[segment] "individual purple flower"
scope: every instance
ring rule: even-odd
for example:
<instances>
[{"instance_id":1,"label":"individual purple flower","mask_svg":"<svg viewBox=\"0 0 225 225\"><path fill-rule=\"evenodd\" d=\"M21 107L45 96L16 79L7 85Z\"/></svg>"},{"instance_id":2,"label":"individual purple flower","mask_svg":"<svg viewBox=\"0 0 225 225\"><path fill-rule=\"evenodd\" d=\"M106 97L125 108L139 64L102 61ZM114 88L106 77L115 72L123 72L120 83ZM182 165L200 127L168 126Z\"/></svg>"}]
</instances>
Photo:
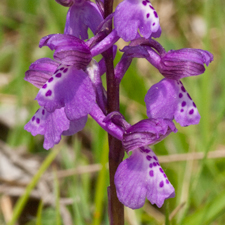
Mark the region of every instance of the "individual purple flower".
<instances>
[{"instance_id":1,"label":"individual purple flower","mask_svg":"<svg viewBox=\"0 0 225 225\"><path fill-rule=\"evenodd\" d=\"M152 119L148 119L142 120L126 129L123 136L123 146L126 150L128 152L135 149L148 145L157 144L155 143L159 142L167 136L172 132L177 132L177 130L174 124L171 120L165 119L156 119L150 118Z\"/></svg>"},{"instance_id":2,"label":"individual purple flower","mask_svg":"<svg viewBox=\"0 0 225 225\"><path fill-rule=\"evenodd\" d=\"M43 107L40 107L30 121L25 125L24 129L31 133L34 136L38 135L36 134L44 135L44 142L43 147L47 150L53 147L54 145L59 143L61 139L61 135L66 135L64 136L72 135L83 129L85 125L87 120L87 116L82 117L77 120L71 120L73 121L68 120L64 111L64 108L56 109L54 112L50 113Z\"/></svg>"},{"instance_id":3,"label":"individual purple flower","mask_svg":"<svg viewBox=\"0 0 225 225\"><path fill-rule=\"evenodd\" d=\"M149 0L124 0L124 1L120 3L117 7L115 11L114 22L115 28L119 36L125 40L126 41L130 41L138 37L139 36L138 32L138 28L139 30L141 35L146 38L154 37L156 38L160 36L161 34L161 28L159 23L159 19L157 13L153 7Z\"/></svg>"},{"instance_id":4,"label":"individual purple flower","mask_svg":"<svg viewBox=\"0 0 225 225\"><path fill-rule=\"evenodd\" d=\"M69 10L67 14L66 23L64 31L65 34L69 34L82 39L83 40L88 39L88 35L87 31L89 27L93 33L96 34L97 28L103 19L102 15L96 4L88 0L75 0L71 1L67 0L57 0L57 2L65 6L70 6Z\"/></svg>"},{"instance_id":5,"label":"individual purple flower","mask_svg":"<svg viewBox=\"0 0 225 225\"><path fill-rule=\"evenodd\" d=\"M131 156L120 163L119 167L117 169L114 180L116 188L118 198L121 203L130 208L135 209L141 208L144 205L146 197L151 203L151 204L155 204L159 207L161 207L166 199L171 198L175 196L175 191L161 167L156 156L152 150L147 147L144 147L133 150L133 151Z\"/></svg>"},{"instance_id":6,"label":"individual purple flower","mask_svg":"<svg viewBox=\"0 0 225 225\"><path fill-rule=\"evenodd\" d=\"M184 87L181 81L174 80L165 78L158 83L152 86L148 91L145 97L145 101L147 109L147 114L149 118L162 119L167 119L171 120L175 119L181 126L186 126L195 124L199 124L200 117L199 113L195 104L191 98L189 94Z\"/></svg>"},{"instance_id":7,"label":"individual purple flower","mask_svg":"<svg viewBox=\"0 0 225 225\"><path fill-rule=\"evenodd\" d=\"M26 124L24 128L34 136L38 134L44 135L44 148L47 149L52 148L56 144L58 144L61 139L61 135L72 135L83 129L86 123L87 119L87 115L83 116L78 119L70 120L66 116L64 107L57 109L52 112L48 112L44 107L41 107L35 114L30 121ZM39 88L45 85L45 83L52 79L54 72L59 75L59 73L63 74L63 71L66 71L66 67L64 70L59 70L64 67L58 65L58 63L51 59L47 58L42 58L32 63L29 69L25 74L25 80L33 84ZM59 72L57 72L57 67L58 69Z\"/></svg>"}]
</instances>

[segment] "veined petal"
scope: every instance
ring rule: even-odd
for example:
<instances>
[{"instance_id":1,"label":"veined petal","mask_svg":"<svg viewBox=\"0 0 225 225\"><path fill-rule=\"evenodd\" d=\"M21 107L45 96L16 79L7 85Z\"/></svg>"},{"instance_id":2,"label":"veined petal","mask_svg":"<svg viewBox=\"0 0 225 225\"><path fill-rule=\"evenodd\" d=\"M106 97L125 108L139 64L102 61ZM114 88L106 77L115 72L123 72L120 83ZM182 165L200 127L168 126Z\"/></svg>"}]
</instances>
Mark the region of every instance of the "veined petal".
<instances>
[{"instance_id":1,"label":"veined petal","mask_svg":"<svg viewBox=\"0 0 225 225\"><path fill-rule=\"evenodd\" d=\"M159 19L157 13L151 4L150 1L142 0L125 0L119 4L116 9L114 18L115 28L119 36L125 40L125 41L129 41L134 39L136 38L138 33L138 28L139 30L141 35L146 38L153 37L159 37L161 34L161 28L159 23Z\"/></svg>"},{"instance_id":2,"label":"veined petal","mask_svg":"<svg viewBox=\"0 0 225 225\"><path fill-rule=\"evenodd\" d=\"M38 109L38 110L29 122L25 125L24 129L31 133L34 137L38 134L44 135L44 143L43 147L48 150L49 149L53 147L54 145L59 143L61 139L61 135L63 131L68 130L70 126L70 122L67 118L64 112L64 108L58 109L51 113L48 112L42 107Z\"/></svg>"},{"instance_id":3,"label":"veined petal","mask_svg":"<svg viewBox=\"0 0 225 225\"><path fill-rule=\"evenodd\" d=\"M54 57L55 59L63 64L70 65L76 65L78 69L79 68L80 68L84 69L90 62L92 58L90 51L88 47L85 43L85 42L74 36L67 34L53 34L42 38L39 45L40 47L47 46L52 50L55 50Z\"/></svg>"},{"instance_id":4,"label":"veined petal","mask_svg":"<svg viewBox=\"0 0 225 225\"><path fill-rule=\"evenodd\" d=\"M102 22L103 18L100 12L95 4L89 1L83 1L82 4L76 5L78 4L75 4L71 7L70 8L67 14L66 24L64 32L65 34L69 34L74 36L83 40L88 39L88 36L87 31L89 27L93 33L96 34L96 32L98 25Z\"/></svg>"},{"instance_id":5,"label":"veined petal","mask_svg":"<svg viewBox=\"0 0 225 225\"><path fill-rule=\"evenodd\" d=\"M204 73L205 69L204 64L208 66L211 61L213 60L213 56L210 52L198 49L184 48L186 49L172 50L171 50L161 56L161 61L158 67L159 70L166 78L178 80L184 77L198 75Z\"/></svg>"},{"instance_id":6,"label":"veined petal","mask_svg":"<svg viewBox=\"0 0 225 225\"><path fill-rule=\"evenodd\" d=\"M154 119L150 119L142 120L139 122L129 127L125 132L123 136L123 146L126 150L128 152L135 149L148 145L152 145L157 143L164 139L166 137L172 132L177 132L177 130L174 124L171 120L165 119Z\"/></svg>"},{"instance_id":7,"label":"veined petal","mask_svg":"<svg viewBox=\"0 0 225 225\"><path fill-rule=\"evenodd\" d=\"M90 79L87 74L83 71L78 69L74 66L70 66L60 65L54 74L42 88L40 89L36 98L39 104L50 112L52 112L56 109L63 107L65 107L65 112L69 120L73 120L78 119L85 116L90 112L92 108L95 103L96 96Z\"/></svg>"},{"instance_id":8,"label":"veined petal","mask_svg":"<svg viewBox=\"0 0 225 225\"><path fill-rule=\"evenodd\" d=\"M130 208L135 209L140 208L144 205L146 197L152 204L156 204L160 208L163 204L165 199L170 198L175 196L175 191L173 187L167 178L160 165L156 156L153 151L145 147L146 148L138 149L134 150L131 156L122 162L120 164L116 172L115 177L115 184L118 198L121 203Z\"/></svg>"},{"instance_id":9,"label":"veined petal","mask_svg":"<svg viewBox=\"0 0 225 225\"><path fill-rule=\"evenodd\" d=\"M59 63L49 58L42 58L35 61L35 62L31 64L28 71L26 71L25 76L25 80L31 83L35 86L39 88L41 88L48 80L52 76L59 65Z\"/></svg>"},{"instance_id":10,"label":"veined petal","mask_svg":"<svg viewBox=\"0 0 225 225\"><path fill-rule=\"evenodd\" d=\"M190 96L184 87L181 81L178 81L170 79L163 79L158 83L152 86L147 93L145 97L145 101L147 109L147 114L149 118L154 118L171 119L169 120L175 119L182 126L187 126L193 124L199 124L200 116L197 109L195 104L192 100Z\"/></svg>"}]
</instances>

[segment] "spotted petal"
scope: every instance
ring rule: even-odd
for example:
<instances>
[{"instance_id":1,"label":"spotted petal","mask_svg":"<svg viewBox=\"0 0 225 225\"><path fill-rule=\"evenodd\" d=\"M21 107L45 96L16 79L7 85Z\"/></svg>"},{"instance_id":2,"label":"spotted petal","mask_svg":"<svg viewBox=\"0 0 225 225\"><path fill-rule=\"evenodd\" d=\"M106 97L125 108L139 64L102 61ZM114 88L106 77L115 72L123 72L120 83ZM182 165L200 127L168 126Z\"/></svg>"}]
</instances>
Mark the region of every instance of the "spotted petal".
<instances>
[{"instance_id":1,"label":"spotted petal","mask_svg":"<svg viewBox=\"0 0 225 225\"><path fill-rule=\"evenodd\" d=\"M54 145L59 143L61 139L61 136L62 132L69 129L70 123L65 114L63 108L56 110L52 113L47 112L42 106L35 114L29 122L25 125L24 129L31 133L34 137L38 134L44 135L44 148L48 150L49 149L53 147Z\"/></svg>"},{"instance_id":2,"label":"spotted petal","mask_svg":"<svg viewBox=\"0 0 225 225\"><path fill-rule=\"evenodd\" d=\"M79 119L87 115L91 110L95 102L95 93L90 79L86 73L81 70L77 70L75 66L70 66L60 65L54 74L42 88L40 89L36 98L40 106L42 106L50 112L52 112L56 109L63 107L65 107L65 112L69 120Z\"/></svg>"},{"instance_id":3,"label":"spotted petal","mask_svg":"<svg viewBox=\"0 0 225 225\"><path fill-rule=\"evenodd\" d=\"M137 149L133 151L132 155L121 163L118 168L115 175L115 184L118 198L121 203L130 208L135 209L140 208L144 205L146 197L152 204L156 204L160 208L163 204L165 199L170 198L175 196L175 191L173 187L167 178L160 165L156 156L153 151L145 147L141 149Z\"/></svg>"},{"instance_id":4,"label":"spotted petal","mask_svg":"<svg viewBox=\"0 0 225 225\"><path fill-rule=\"evenodd\" d=\"M120 3L117 7L115 11L114 21L116 32L117 30L118 35L126 41L128 41L132 40L136 38L138 34L138 28L139 30L141 35L146 38L153 37L159 37L161 34L161 30L157 13L150 2L151 1L141 0L124 0L124 1Z\"/></svg>"},{"instance_id":5,"label":"spotted petal","mask_svg":"<svg viewBox=\"0 0 225 225\"><path fill-rule=\"evenodd\" d=\"M147 93L145 97L145 101L147 109L147 114L149 118L154 118L171 119L169 120L175 119L182 126L187 126L193 124L199 124L200 116L197 109L195 104L192 100L190 96L184 87L181 81L177 81L170 79L165 78L158 83L152 86Z\"/></svg>"}]
</instances>

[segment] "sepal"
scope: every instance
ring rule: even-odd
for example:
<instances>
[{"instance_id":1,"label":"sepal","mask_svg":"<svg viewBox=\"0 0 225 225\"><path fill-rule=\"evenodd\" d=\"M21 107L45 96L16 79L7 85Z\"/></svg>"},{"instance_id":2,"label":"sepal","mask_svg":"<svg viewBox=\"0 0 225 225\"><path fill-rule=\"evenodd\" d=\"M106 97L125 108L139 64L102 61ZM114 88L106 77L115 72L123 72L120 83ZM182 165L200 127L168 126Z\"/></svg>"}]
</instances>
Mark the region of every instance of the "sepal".
<instances>
[{"instance_id":1,"label":"sepal","mask_svg":"<svg viewBox=\"0 0 225 225\"><path fill-rule=\"evenodd\" d=\"M166 137L172 132L177 132L177 130L174 124L171 120L165 119L145 119L131 126L124 132L123 139L123 146L126 150L128 152L135 149L148 145L152 145L157 143L164 139Z\"/></svg>"},{"instance_id":2,"label":"sepal","mask_svg":"<svg viewBox=\"0 0 225 225\"><path fill-rule=\"evenodd\" d=\"M59 65L59 63L49 58L42 58L35 61L35 62L30 65L29 70L28 69L25 73L25 80L31 83L35 86L39 88L41 88L50 78L54 73Z\"/></svg>"}]
</instances>

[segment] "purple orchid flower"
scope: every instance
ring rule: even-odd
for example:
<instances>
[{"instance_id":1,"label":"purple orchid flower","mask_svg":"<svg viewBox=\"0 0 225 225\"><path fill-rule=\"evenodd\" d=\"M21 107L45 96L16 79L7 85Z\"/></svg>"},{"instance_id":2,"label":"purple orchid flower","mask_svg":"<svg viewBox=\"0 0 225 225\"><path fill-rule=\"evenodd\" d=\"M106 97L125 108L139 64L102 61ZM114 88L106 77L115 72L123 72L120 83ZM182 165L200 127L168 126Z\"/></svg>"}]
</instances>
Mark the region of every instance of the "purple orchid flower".
<instances>
[{"instance_id":1,"label":"purple orchid flower","mask_svg":"<svg viewBox=\"0 0 225 225\"><path fill-rule=\"evenodd\" d=\"M85 71L92 58L90 51L83 41L71 35L56 34L47 36L41 39L40 43L40 47L47 45L50 49L55 50L54 57L56 61L46 58L40 59L33 63L25 74L25 79L33 84L40 89L37 95L36 99L41 107L30 121L24 128L29 131L34 135L41 134L45 136L44 148L48 149L52 147L60 141L62 135L70 135L79 131L84 127L87 120L87 116L91 111L96 101L96 96L93 84L87 73Z\"/></svg>"},{"instance_id":2,"label":"purple orchid flower","mask_svg":"<svg viewBox=\"0 0 225 225\"><path fill-rule=\"evenodd\" d=\"M160 119L149 119L141 121L132 126L124 119L123 115L118 112L112 112L105 117L104 121L108 123L112 122L123 130L123 146L127 152L132 151L132 155L120 163L115 175L115 183L117 194L117 196L121 203L130 208L135 209L142 207L144 205L146 197L152 204L156 204L160 208L163 204L165 199L170 198L175 196L175 191L162 169L154 152L145 145L151 144L155 144L163 139L172 132L178 131L172 121Z\"/></svg>"},{"instance_id":3,"label":"purple orchid flower","mask_svg":"<svg viewBox=\"0 0 225 225\"><path fill-rule=\"evenodd\" d=\"M126 206L133 209L137 209L142 207L144 205L146 197L152 204L156 204L160 208L163 204L165 199L171 198L175 196L175 191L161 167L156 156L152 150L147 147L142 147L132 151L132 155L128 158L121 162L116 172L115 177L115 183L118 199Z\"/></svg>"},{"instance_id":4,"label":"purple orchid flower","mask_svg":"<svg viewBox=\"0 0 225 225\"><path fill-rule=\"evenodd\" d=\"M24 129L31 133L34 136L38 134L44 135L44 143L43 147L46 149L50 149L56 144L58 144L61 139L61 135L72 135L83 129L86 123L87 119L87 115L83 116L78 119L70 120L66 116L64 107L57 109L52 112L48 112L44 107L41 107L35 114L29 122L25 125ZM25 74L25 79L36 86L36 87L40 88L46 85L52 78L55 72L55 77L59 72L62 73L67 69L61 66L53 60L48 58L42 58L32 63L29 69ZM59 69L64 68L63 71Z\"/></svg>"},{"instance_id":5,"label":"purple orchid flower","mask_svg":"<svg viewBox=\"0 0 225 225\"><path fill-rule=\"evenodd\" d=\"M119 36L126 41L130 41L133 40L139 36L138 32L138 28L139 30L141 35L146 38L154 37L156 38L160 36L161 34L161 28L159 23L159 19L157 13L153 7L149 0L125 0L119 4L116 9L115 12L114 20L115 28Z\"/></svg>"},{"instance_id":6,"label":"purple orchid flower","mask_svg":"<svg viewBox=\"0 0 225 225\"><path fill-rule=\"evenodd\" d=\"M101 13L96 4L88 0L56 0L58 3L64 6L70 7L67 14L66 23L64 31L65 34L69 34L82 39L83 40L88 39L88 35L87 31L89 27L93 33L96 34L97 29L99 25L102 21L103 17Z\"/></svg>"}]
</instances>

